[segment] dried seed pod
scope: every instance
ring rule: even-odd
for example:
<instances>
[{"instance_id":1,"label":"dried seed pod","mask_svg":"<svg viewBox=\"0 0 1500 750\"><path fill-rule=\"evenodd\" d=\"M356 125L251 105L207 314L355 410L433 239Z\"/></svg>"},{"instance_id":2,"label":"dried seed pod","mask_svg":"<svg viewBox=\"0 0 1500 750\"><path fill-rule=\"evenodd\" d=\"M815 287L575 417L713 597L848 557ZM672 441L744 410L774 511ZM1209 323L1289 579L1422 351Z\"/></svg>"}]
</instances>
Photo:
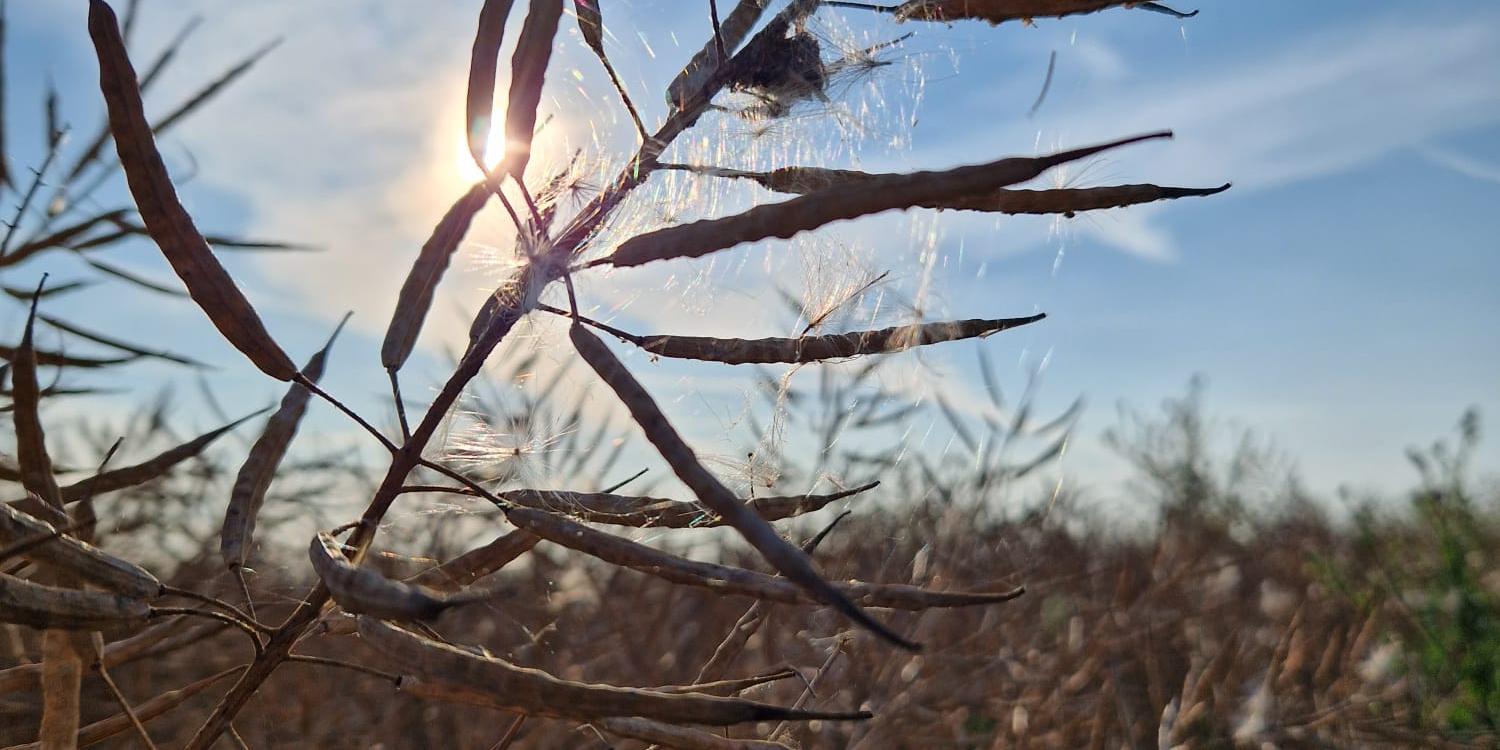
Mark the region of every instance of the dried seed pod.
<instances>
[{"instance_id":1,"label":"dried seed pod","mask_svg":"<svg viewBox=\"0 0 1500 750\"><path fill-rule=\"evenodd\" d=\"M137 360L138 356L104 358L69 355L54 351L33 349L33 357L36 365L59 367L66 367L90 369L114 366L131 362ZM0 359L13 363L19 355L18 350L7 346L0 346Z\"/></svg>"},{"instance_id":2,"label":"dried seed pod","mask_svg":"<svg viewBox=\"0 0 1500 750\"><path fill-rule=\"evenodd\" d=\"M911 650L918 648L860 610L817 572L807 555L782 539L771 525L748 508L699 462L693 451L681 438L651 397L605 344L575 321L569 330L570 339L581 356L614 391L655 448L704 505L724 518L726 524L733 527L774 567L790 581L809 592L813 599L834 607L852 620L892 643Z\"/></svg>"},{"instance_id":3,"label":"dried seed pod","mask_svg":"<svg viewBox=\"0 0 1500 750\"><path fill-rule=\"evenodd\" d=\"M532 0L513 55L510 88L506 119L506 171L518 182L522 181L529 160L531 144L536 125L537 111L548 65L563 8L563 0Z\"/></svg>"},{"instance_id":4,"label":"dried seed pod","mask_svg":"<svg viewBox=\"0 0 1500 750\"><path fill-rule=\"evenodd\" d=\"M109 592L87 591L50 586L0 574L0 620L41 629L80 630L113 630L144 624L150 609L146 601Z\"/></svg>"},{"instance_id":5,"label":"dried seed pod","mask_svg":"<svg viewBox=\"0 0 1500 750\"><path fill-rule=\"evenodd\" d=\"M573 516L589 522L641 527L692 528L724 526L726 520L698 504L658 498L564 491L519 489L499 493L499 497L520 506ZM877 481L855 488L830 494L762 497L745 500L752 511L767 521L775 521L817 511L833 502L862 493L879 485Z\"/></svg>"},{"instance_id":6,"label":"dried seed pod","mask_svg":"<svg viewBox=\"0 0 1500 750\"><path fill-rule=\"evenodd\" d=\"M419 636L369 616L359 617L360 638L422 681L403 685L403 689L428 698L492 706L530 714L587 721L610 716L640 716L663 721L721 726L761 720L849 720L869 718L868 712L827 712L794 710L746 700L712 696L659 693L648 690L564 681L539 670L519 667L497 658L483 656Z\"/></svg>"},{"instance_id":7,"label":"dried seed pod","mask_svg":"<svg viewBox=\"0 0 1500 750\"><path fill-rule=\"evenodd\" d=\"M509 521L549 541L590 555L609 563L638 570L676 583L707 588L721 595L743 595L763 600L794 604L825 604L826 600L787 579L739 568L689 560L609 534L546 512L523 508L510 508L505 511ZM903 584L880 584L851 581L828 584L841 598L857 606L917 611L928 609L989 605L1009 601L1024 594L1023 587L1001 592L960 592L936 591Z\"/></svg>"},{"instance_id":8,"label":"dried seed pod","mask_svg":"<svg viewBox=\"0 0 1500 750\"><path fill-rule=\"evenodd\" d=\"M986 195L968 196L952 200L924 202L919 207L937 209L966 210L1012 214L1072 214L1083 211L1117 208L1179 198L1210 196L1227 190L1231 185L1227 184L1209 188L1196 188L1135 184L1080 188L1065 188L1038 190L1002 189ZM662 167L714 176L752 180L769 189L784 193L805 194L837 186L858 184L892 175L846 170L805 167L786 167L764 172L672 164Z\"/></svg>"},{"instance_id":9,"label":"dried seed pod","mask_svg":"<svg viewBox=\"0 0 1500 750\"><path fill-rule=\"evenodd\" d=\"M60 488L64 502L72 503L90 495L96 495L140 485L161 476L181 462L198 455L221 436L265 410L261 410L204 434L190 441L168 449L146 461L133 465L107 471Z\"/></svg>"},{"instance_id":10,"label":"dried seed pod","mask_svg":"<svg viewBox=\"0 0 1500 750\"><path fill-rule=\"evenodd\" d=\"M188 629L183 629L181 621L167 621L147 628L127 638L107 644L104 651L103 663L106 669L142 658L171 652L216 633L224 625L217 622L199 623ZM23 691L35 691L39 684L41 665L32 663L19 665L0 670L0 695Z\"/></svg>"},{"instance_id":11,"label":"dried seed pod","mask_svg":"<svg viewBox=\"0 0 1500 750\"><path fill-rule=\"evenodd\" d=\"M472 50L466 103L467 115L467 136L471 154L481 170L487 170L487 144L491 131L494 93L499 53L506 23L513 0L485 0L481 9Z\"/></svg>"},{"instance_id":12,"label":"dried seed pod","mask_svg":"<svg viewBox=\"0 0 1500 750\"><path fill-rule=\"evenodd\" d=\"M388 579L372 568L354 565L345 556L339 543L327 532L319 532L309 546L309 555L314 569L336 602L348 612L398 620L424 620L433 618L446 609L495 597L497 592L480 591L448 596L437 596L420 587Z\"/></svg>"},{"instance_id":13,"label":"dried seed pod","mask_svg":"<svg viewBox=\"0 0 1500 750\"><path fill-rule=\"evenodd\" d=\"M1045 313L1017 318L991 319L971 319L912 324L881 329L791 338L746 339L664 335L642 336L627 333L611 327L604 327L608 332L659 356L730 364L809 363L881 353L890 353L938 343L984 337L1042 320Z\"/></svg>"},{"instance_id":14,"label":"dried seed pod","mask_svg":"<svg viewBox=\"0 0 1500 750\"><path fill-rule=\"evenodd\" d=\"M66 750L75 747L81 712L80 691L83 668L82 652L74 634L62 630L50 629L44 632L41 643L43 659L41 681L43 702L38 745L45 750Z\"/></svg>"},{"instance_id":15,"label":"dried seed pod","mask_svg":"<svg viewBox=\"0 0 1500 750\"><path fill-rule=\"evenodd\" d=\"M1165 131L1037 157L1013 157L988 163L945 170L883 176L852 185L838 185L777 203L758 206L733 216L698 221L641 234L625 241L604 261L617 266L634 266L658 260L698 257L740 244L771 238L788 238L833 222L887 211L987 194L1002 188L1034 178L1049 168L1135 142L1171 136Z\"/></svg>"},{"instance_id":16,"label":"dried seed pod","mask_svg":"<svg viewBox=\"0 0 1500 750\"><path fill-rule=\"evenodd\" d=\"M219 262L181 204L154 141L151 128L144 115L135 73L128 57L113 10L102 0L90 0L89 29L100 65L100 86L107 105L111 129L127 180L145 226L194 299L224 337L264 372L277 380L290 381L296 373L295 365L268 333L257 314Z\"/></svg>"},{"instance_id":17,"label":"dried seed pod","mask_svg":"<svg viewBox=\"0 0 1500 750\"><path fill-rule=\"evenodd\" d=\"M779 742L748 739L738 739L723 737L696 729L678 726L636 717L614 717L593 722L598 728L610 734L651 743L662 747L680 750L791 750L788 746Z\"/></svg>"},{"instance_id":18,"label":"dried seed pod","mask_svg":"<svg viewBox=\"0 0 1500 750\"><path fill-rule=\"evenodd\" d=\"M41 391L38 383L36 354L33 345L33 334L36 312L37 298L33 297L22 340L11 362L11 376L13 392L13 419L17 442L16 455L22 485L29 492L51 508L60 510L63 506L62 496L53 473L52 463L46 448L45 433L39 414Z\"/></svg>"},{"instance_id":19,"label":"dried seed pod","mask_svg":"<svg viewBox=\"0 0 1500 750\"><path fill-rule=\"evenodd\" d=\"M25 557L37 563L67 572L87 582L132 598L150 600L161 594L161 583L154 575L139 566L104 552L90 544L62 534L50 524L6 505L0 505L0 544L16 544L28 539L51 536L49 541L32 547L24 553Z\"/></svg>"},{"instance_id":20,"label":"dried seed pod","mask_svg":"<svg viewBox=\"0 0 1500 750\"><path fill-rule=\"evenodd\" d=\"M983 20L993 25L1012 20L1028 21L1035 18L1064 16L1093 13L1114 7L1128 7L1144 4L1136 0L909 0L893 10L898 19L949 22L968 19ZM1177 14L1184 17L1191 14Z\"/></svg>"},{"instance_id":21,"label":"dried seed pod","mask_svg":"<svg viewBox=\"0 0 1500 750\"><path fill-rule=\"evenodd\" d=\"M429 238L423 245L400 291L395 310L381 349L382 366L391 371L399 370L412 353L437 287L459 245L467 233L474 217L484 206L491 194L490 184L482 181L476 184L453 204L434 228Z\"/></svg>"},{"instance_id":22,"label":"dried seed pod","mask_svg":"<svg viewBox=\"0 0 1500 750\"><path fill-rule=\"evenodd\" d=\"M135 714L143 723L158 717L191 699L225 678L243 671L243 667L234 667L189 684L181 688L163 693L132 707ZM120 713L76 729L76 748L97 744L117 735L132 730L133 723L129 715ZM14 746L5 750L43 750L41 742Z\"/></svg>"},{"instance_id":23,"label":"dried seed pod","mask_svg":"<svg viewBox=\"0 0 1500 750\"><path fill-rule=\"evenodd\" d=\"M237 569L246 566L259 512L267 491L305 413L311 392L300 383L293 383L251 449L236 478L221 529L220 555L229 568ZM312 383L318 382L323 374L330 349L348 318L347 314L340 322L324 347L312 356L302 370L302 375Z\"/></svg>"},{"instance_id":24,"label":"dried seed pod","mask_svg":"<svg viewBox=\"0 0 1500 750\"><path fill-rule=\"evenodd\" d=\"M447 562L407 579L408 583L426 586L435 590L449 592L467 587L479 579L492 574L531 549L539 542L540 538L523 529L507 533L487 544L465 553Z\"/></svg>"}]
</instances>

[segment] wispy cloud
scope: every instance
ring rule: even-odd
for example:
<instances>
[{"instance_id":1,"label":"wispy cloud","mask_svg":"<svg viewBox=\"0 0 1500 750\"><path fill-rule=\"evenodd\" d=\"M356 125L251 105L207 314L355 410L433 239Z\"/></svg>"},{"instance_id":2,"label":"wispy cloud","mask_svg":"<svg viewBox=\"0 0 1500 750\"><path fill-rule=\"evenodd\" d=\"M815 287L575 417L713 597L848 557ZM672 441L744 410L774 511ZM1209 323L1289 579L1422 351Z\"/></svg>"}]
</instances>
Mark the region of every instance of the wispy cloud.
<instances>
[{"instance_id":1,"label":"wispy cloud","mask_svg":"<svg viewBox=\"0 0 1500 750\"><path fill-rule=\"evenodd\" d=\"M1500 165L1487 162L1445 147L1427 144L1416 147L1416 151L1421 157L1434 164L1473 179L1500 185Z\"/></svg>"}]
</instances>

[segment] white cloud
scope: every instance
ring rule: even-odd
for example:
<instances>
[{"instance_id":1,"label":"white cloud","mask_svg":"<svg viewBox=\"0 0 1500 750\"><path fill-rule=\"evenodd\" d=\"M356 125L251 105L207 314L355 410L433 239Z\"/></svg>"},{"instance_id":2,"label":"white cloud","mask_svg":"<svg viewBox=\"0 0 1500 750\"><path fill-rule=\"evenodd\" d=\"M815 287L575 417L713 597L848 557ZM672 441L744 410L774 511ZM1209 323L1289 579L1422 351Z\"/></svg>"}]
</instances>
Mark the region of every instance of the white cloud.
<instances>
[{"instance_id":1,"label":"white cloud","mask_svg":"<svg viewBox=\"0 0 1500 750\"><path fill-rule=\"evenodd\" d=\"M1416 148L1416 152L1429 162L1469 178L1500 185L1500 165L1492 164L1448 148L1430 144L1424 144Z\"/></svg>"}]
</instances>

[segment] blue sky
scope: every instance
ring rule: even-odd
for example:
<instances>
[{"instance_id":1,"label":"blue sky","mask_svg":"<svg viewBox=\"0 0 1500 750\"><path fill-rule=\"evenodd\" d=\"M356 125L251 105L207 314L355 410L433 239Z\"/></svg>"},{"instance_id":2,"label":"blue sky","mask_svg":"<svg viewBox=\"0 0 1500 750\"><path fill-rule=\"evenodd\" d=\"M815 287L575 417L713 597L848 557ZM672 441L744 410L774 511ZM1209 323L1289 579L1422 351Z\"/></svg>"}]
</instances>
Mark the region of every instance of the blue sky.
<instances>
[{"instance_id":1,"label":"blue sky","mask_svg":"<svg viewBox=\"0 0 1500 750\"><path fill-rule=\"evenodd\" d=\"M1255 429L1293 457L1312 488L1396 489L1409 483L1402 449L1445 434L1468 405L1500 418L1500 210L1500 6L1472 2L1386 3L1204 0L1200 16L1186 21L1125 9L1022 26L900 24L856 11L824 12L818 28L827 45L871 43L916 31L872 82L854 81L834 101L755 139L731 116L708 117L674 158L743 167L801 164L890 170L958 165L1171 127L1177 140L1137 146L1038 181L1082 186L1126 182L1201 185L1235 182L1229 193L1066 219L901 213L843 226L824 239L743 247L699 262L580 278L585 303L633 330L751 336L786 334L794 322L774 300L774 285L814 289L840 273L890 271L887 299L917 303L931 316L972 317L1048 312L1047 322L982 342L935 348L895 376L890 386L983 408L974 367L977 346L992 354L1013 393L1042 365L1040 400L1059 409L1081 393L1090 405L1062 471L1074 482L1107 489L1123 469L1096 440L1122 401L1148 408L1204 373L1211 412ZM154 50L194 13L206 19L147 108L156 113L273 37L285 42L244 81L162 144L201 227L313 243L323 253L225 257L282 344L299 358L315 349L344 310L356 311L327 383L365 411L385 417L378 349L395 291L426 231L471 177L462 160L462 97L476 2L389 3L277 0L255 3L147 2L138 47ZM9 2L8 133L13 169L39 160L42 84L54 80L77 139L102 117L81 3ZM221 366L209 376L228 400L251 408L274 400L280 389L247 366L186 303L107 284L52 311L112 333L141 336ZM596 63L569 24L543 108L556 116L537 149L542 167L581 146L608 172L630 145L631 130ZM706 36L706 19L677 0L608 3L611 54L649 122L662 118L661 88ZM459 341L511 238L502 215L483 214L449 280L406 381L416 395L439 380L444 342ZM644 360L631 360L691 435L731 453L722 431L748 400L748 372ZM696 184L677 175L642 195L629 210L637 230L776 198L744 187ZM553 324L537 322L516 345L541 348L538 378L548 378L568 356ZM192 404L192 376L143 364L130 371L138 394L167 381ZM149 244L111 250L111 260L162 280L171 272ZM4 283L26 286L44 269L65 280L80 274L60 258L8 270ZM353 441L346 425L325 410L313 434ZM1052 50L1058 65L1048 98L1028 117ZM185 430L213 422L184 408ZM591 382L576 370L563 377L582 390ZM1492 442L1481 464L1500 469ZM687 198L693 210L661 211ZM18 307L3 322L18 331Z\"/></svg>"}]
</instances>

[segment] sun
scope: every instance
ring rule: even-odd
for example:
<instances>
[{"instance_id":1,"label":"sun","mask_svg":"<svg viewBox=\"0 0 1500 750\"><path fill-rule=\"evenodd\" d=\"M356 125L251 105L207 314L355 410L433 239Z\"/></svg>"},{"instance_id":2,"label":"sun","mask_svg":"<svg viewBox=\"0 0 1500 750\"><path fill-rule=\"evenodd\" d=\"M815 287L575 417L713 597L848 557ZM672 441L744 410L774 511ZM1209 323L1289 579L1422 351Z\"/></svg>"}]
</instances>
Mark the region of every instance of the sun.
<instances>
[{"instance_id":1,"label":"sun","mask_svg":"<svg viewBox=\"0 0 1500 750\"><path fill-rule=\"evenodd\" d=\"M459 136L452 140L453 165L458 175L466 182L474 182L484 178L484 174L475 162L461 128L458 128ZM506 154L508 142L505 136L503 118L492 116L491 123L486 139L485 155L487 168L492 170L500 164Z\"/></svg>"}]
</instances>

